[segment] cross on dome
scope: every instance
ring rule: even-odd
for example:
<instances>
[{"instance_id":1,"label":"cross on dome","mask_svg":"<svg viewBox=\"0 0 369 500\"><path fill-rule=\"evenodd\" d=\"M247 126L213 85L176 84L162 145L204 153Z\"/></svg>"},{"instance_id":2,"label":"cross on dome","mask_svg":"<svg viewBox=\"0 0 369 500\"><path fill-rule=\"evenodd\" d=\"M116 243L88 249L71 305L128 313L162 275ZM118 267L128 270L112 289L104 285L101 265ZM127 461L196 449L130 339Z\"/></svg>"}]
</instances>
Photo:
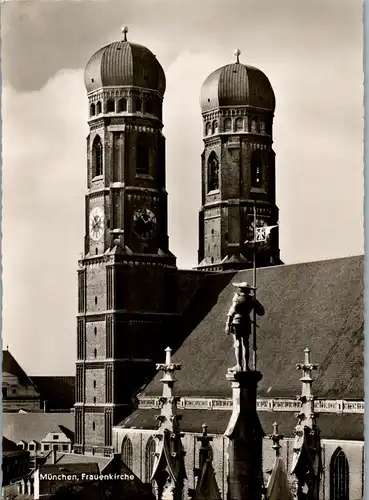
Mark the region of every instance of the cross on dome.
<instances>
[{"instance_id":1,"label":"cross on dome","mask_svg":"<svg viewBox=\"0 0 369 500\"><path fill-rule=\"evenodd\" d=\"M238 47L234 52L234 53L236 56L236 64L239 64L239 57L241 53L240 49Z\"/></svg>"},{"instance_id":2,"label":"cross on dome","mask_svg":"<svg viewBox=\"0 0 369 500\"><path fill-rule=\"evenodd\" d=\"M124 37L123 40L125 43L127 40L127 35L128 31L129 31L127 26L123 26L121 29L121 33L122 32Z\"/></svg>"}]
</instances>

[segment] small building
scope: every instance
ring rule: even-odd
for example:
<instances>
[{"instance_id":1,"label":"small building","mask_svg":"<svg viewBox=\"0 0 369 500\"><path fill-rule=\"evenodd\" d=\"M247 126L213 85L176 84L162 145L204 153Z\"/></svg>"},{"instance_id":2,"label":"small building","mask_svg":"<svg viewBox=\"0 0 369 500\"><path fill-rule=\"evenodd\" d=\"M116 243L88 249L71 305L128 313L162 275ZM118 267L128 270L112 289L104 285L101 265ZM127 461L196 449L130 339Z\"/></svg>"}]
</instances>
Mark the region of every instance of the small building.
<instances>
[{"instance_id":1,"label":"small building","mask_svg":"<svg viewBox=\"0 0 369 500\"><path fill-rule=\"evenodd\" d=\"M10 484L13 480L24 476L28 473L29 467L29 451L18 448L17 444L3 436L2 445L2 485L3 487Z\"/></svg>"}]
</instances>

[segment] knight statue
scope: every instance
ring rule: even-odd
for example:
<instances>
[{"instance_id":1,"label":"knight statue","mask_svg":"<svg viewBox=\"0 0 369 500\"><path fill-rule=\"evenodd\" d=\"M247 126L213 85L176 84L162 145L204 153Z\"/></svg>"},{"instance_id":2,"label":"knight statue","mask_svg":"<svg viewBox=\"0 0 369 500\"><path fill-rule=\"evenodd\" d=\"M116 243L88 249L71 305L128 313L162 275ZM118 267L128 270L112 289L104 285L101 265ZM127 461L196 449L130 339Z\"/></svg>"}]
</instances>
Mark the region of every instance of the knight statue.
<instances>
[{"instance_id":1,"label":"knight statue","mask_svg":"<svg viewBox=\"0 0 369 500\"><path fill-rule=\"evenodd\" d=\"M249 365L250 350L249 345L249 340L252 330L251 326L253 322L250 317L251 312L254 310L258 316L263 316L265 312L261 303L256 299L255 294L251 295L256 289L245 282L241 283L233 283L238 289L233 298L232 304L227 316L226 329L225 327L226 334L233 333L236 362L236 366L230 369L232 371L246 371L250 370Z\"/></svg>"}]
</instances>

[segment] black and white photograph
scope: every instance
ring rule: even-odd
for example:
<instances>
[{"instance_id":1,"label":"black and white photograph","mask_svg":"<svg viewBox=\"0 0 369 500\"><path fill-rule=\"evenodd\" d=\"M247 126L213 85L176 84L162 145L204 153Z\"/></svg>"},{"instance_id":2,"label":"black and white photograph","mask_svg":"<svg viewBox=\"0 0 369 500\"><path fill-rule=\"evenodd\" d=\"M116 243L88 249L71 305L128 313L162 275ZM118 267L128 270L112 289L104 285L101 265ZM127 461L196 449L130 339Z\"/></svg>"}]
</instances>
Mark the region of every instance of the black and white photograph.
<instances>
[{"instance_id":1,"label":"black and white photograph","mask_svg":"<svg viewBox=\"0 0 369 500\"><path fill-rule=\"evenodd\" d=\"M358 0L13 0L1 4L2 149L2 499L11 500L364 500L364 77L363 4Z\"/></svg>"}]
</instances>

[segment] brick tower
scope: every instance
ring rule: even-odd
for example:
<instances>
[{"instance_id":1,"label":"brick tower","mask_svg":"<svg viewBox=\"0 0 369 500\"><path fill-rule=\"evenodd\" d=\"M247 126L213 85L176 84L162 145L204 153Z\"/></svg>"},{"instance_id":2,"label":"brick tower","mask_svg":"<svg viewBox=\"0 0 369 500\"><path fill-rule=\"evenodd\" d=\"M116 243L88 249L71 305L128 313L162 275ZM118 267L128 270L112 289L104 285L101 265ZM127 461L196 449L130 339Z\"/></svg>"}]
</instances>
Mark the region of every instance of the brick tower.
<instances>
[{"instance_id":1,"label":"brick tower","mask_svg":"<svg viewBox=\"0 0 369 500\"><path fill-rule=\"evenodd\" d=\"M156 350L160 353L166 344L164 323L168 323L176 298L176 258L169 252L167 229L167 193L165 187L165 139L162 133L162 103L165 90L165 74L155 56L145 47L127 41L127 29L123 28L123 40L111 44L97 51L88 62L85 72L85 82L89 104L89 134L87 138L87 191L85 199L85 233L83 258L79 261L78 278L78 309L75 424L76 432L75 452L109 455L112 451L111 430L127 413L133 395L155 367Z\"/></svg>"},{"instance_id":2,"label":"brick tower","mask_svg":"<svg viewBox=\"0 0 369 500\"><path fill-rule=\"evenodd\" d=\"M204 149L202 156L202 205L199 215L199 243L198 268L204 270L246 269L253 266L253 247L245 241L253 239L253 207L256 202L257 226L270 226L278 224L278 209L276 205L275 168L275 154L272 148L273 140L273 121L275 105L275 96L268 78L259 69L241 64L239 60L240 52L237 49L235 63L224 66L211 73L203 84L201 92L201 106L203 119ZM256 258L257 267L281 264L279 256L278 228L274 228L267 243L258 246Z\"/></svg>"}]
</instances>

